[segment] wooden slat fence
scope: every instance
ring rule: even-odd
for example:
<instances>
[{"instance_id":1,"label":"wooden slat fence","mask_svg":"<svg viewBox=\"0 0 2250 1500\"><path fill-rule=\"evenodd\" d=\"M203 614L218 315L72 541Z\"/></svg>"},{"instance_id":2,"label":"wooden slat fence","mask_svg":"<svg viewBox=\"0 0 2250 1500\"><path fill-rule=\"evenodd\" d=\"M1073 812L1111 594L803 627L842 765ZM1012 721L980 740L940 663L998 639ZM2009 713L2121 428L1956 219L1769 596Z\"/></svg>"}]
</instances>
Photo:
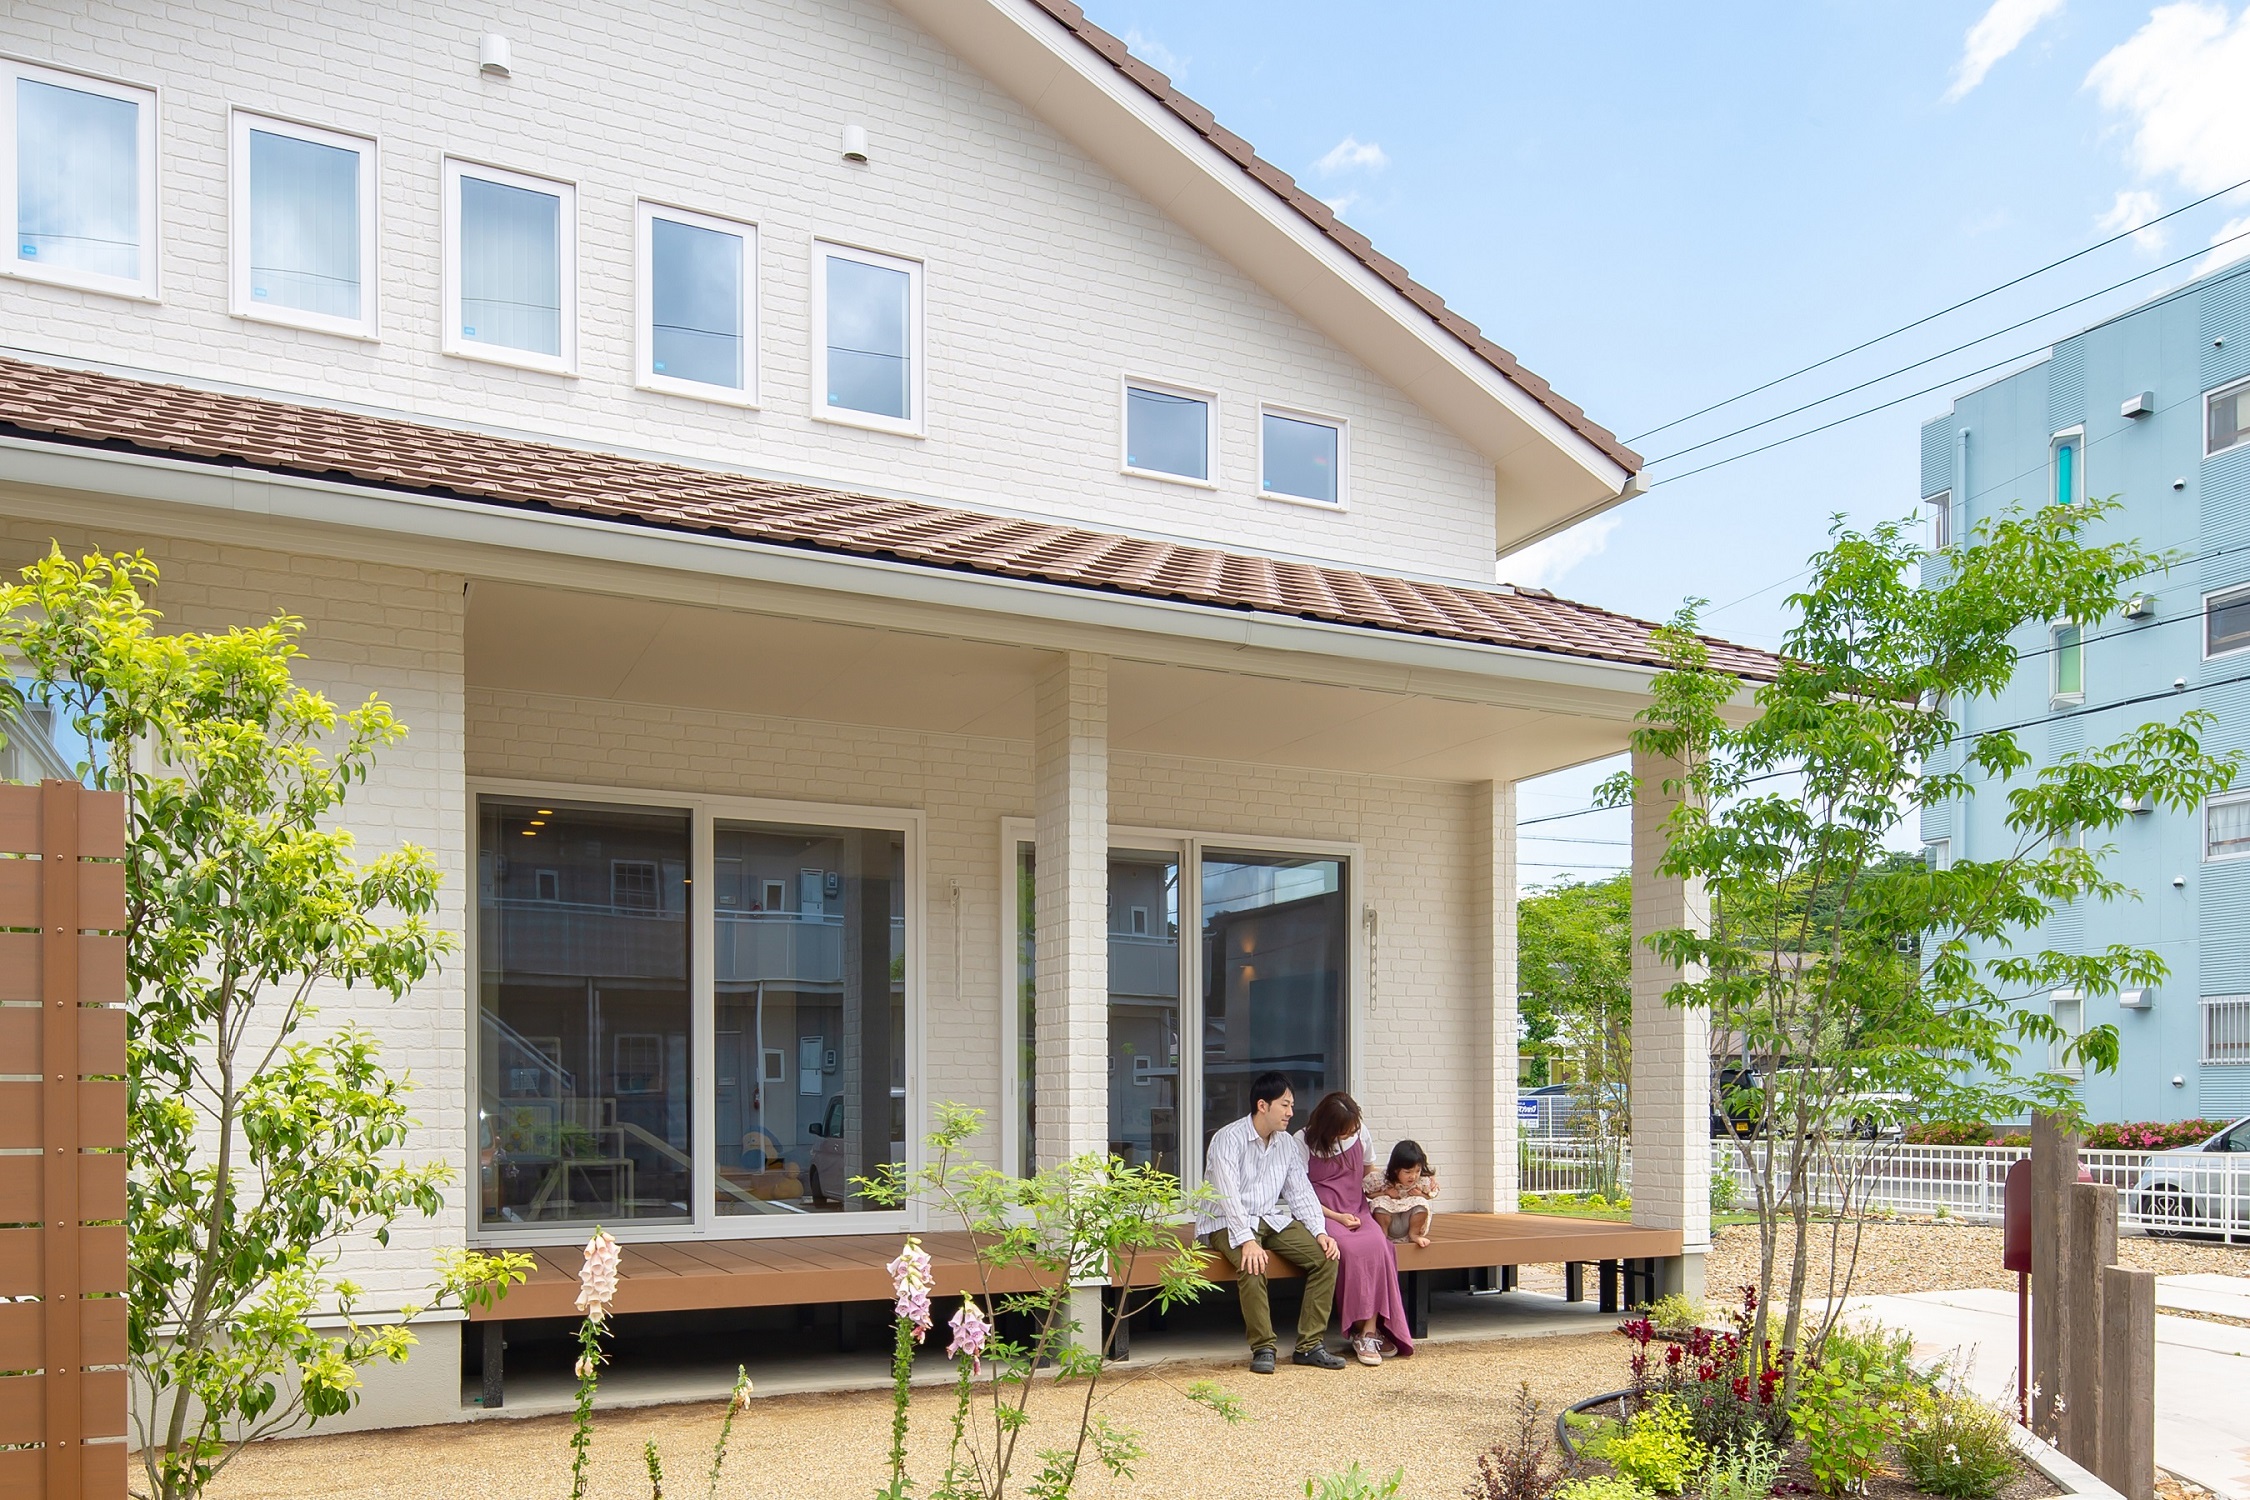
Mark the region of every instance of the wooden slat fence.
<instances>
[{"instance_id":1,"label":"wooden slat fence","mask_svg":"<svg viewBox=\"0 0 2250 1500\"><path fill-rule=\"evenodd\" d=\"M0 788L0 1494L59 1500L122 1500L126 1493L127 1394L126 1101L124 807L122 794L87 791L65 780Z\"/></svg>"}]
</instances>

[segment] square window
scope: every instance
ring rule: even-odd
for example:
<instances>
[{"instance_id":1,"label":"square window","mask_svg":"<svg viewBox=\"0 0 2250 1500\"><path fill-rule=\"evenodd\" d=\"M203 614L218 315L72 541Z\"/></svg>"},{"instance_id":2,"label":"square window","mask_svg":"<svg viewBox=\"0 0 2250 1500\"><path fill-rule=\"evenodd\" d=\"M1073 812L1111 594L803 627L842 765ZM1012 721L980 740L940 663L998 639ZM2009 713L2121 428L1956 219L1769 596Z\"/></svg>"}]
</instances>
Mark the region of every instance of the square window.
<instances>
[{"instance_id":1,"label":"square window","mask_svg":"<svg viewBox=\"0 0 2250 1500\"><path fill-rule=\"evenodd\" d=\"M12 215L12 233L4 265L12 274L97 291L153 299L156 289L155 92L0 59L0 75L10 94L0 112L7 138L0 142L0 190Z\"/></svg>"},{"instance_id":2,"label":"square window","mask_svg":"<svg viewBox=\"0 0 2250 1500\"><path fill-rule=\"evenodd\" d=\"M1929 551L1941 551L1950 546L1952 538L1952 495L1950 491L1942 491L1925 498L1924 503L1928 518Z\"/></svg>"},{"instance_id":3,"label":"square window","mask_svg":"<svg viewBox=\"0 0 2250 1500\"><path fill-rule=\"evenodd\" d=\"M743 404L756 402L755 227L746 224L644 203L638 208L641 347L640 384L652 389Z\"/></svg>"},{"instance_id":4,"label":"square window","mask_svg":"<svg viewBox=\"0 0 2250 1500\"><path fill-rule=\"evenodd\" d=\"M912 435L921 432L921 268L918 263L842 246L816 243L816 319L821 329L815 358L816 416Z\"/></svg>"},{"instance_id":5,"label":"square window","mask_svg":"<svg viewBox=\"0 0 2250 1500\"><path fill-rule=\"evenodd\" d=\"M2250 444L2250 381L2244 381L2211 393L2206 399L2206 457Z\"/></svg>"},{"instance_id":6,"label":"square window","mask_svg":"<svg viewBox=\"0 0 2250 1500\"><path fill-rule=\"evenodd\" d=\"M1132 473L1209 484L1211 476L1210 458L1215 400L1209 393L1130 380L1124 388L1124 468Z\"/></svg>"},{"instance_id":7,"label":"square window","mask_svg":"<svg viewBox=\"0 0 2250 1500\"><path fill-rule=\"evenodd\" d=\"M640 860L612 860L612 905L620 908L655 909L660 905L659 871L656 862Z\"/></svg>"},{"instance_id":8,"label":"square window","mask_svg":"<svg viewBox=\"0 0 2250 1500\"><path fill-rule=\"evenodd\" d=\"M2207 596L2204 606L2205 626L2205 657L2209 658L2250 649L2250 587L2243 587Z\"/></svg>"},{"instance_id":9,"label":"square window","mask_svg":"<svg viewBox=\"0 0 2250 1500\"><path fill-rule=\"evenodd\" d=\"M2081 626L2062 622L2050 630L2051 700L2058 703L2072 703L2084 701L2084 650Z\"/></svg>"},{"instance_id":10,"label":"square window","mask_svg":"<svg viewBox=\"0 0 2250 1500\"><path fill-rule=\"evenodd\" d=\"M376 241L375 144L369 140L236 112L232 127L232 309L235 314L355 336L372 337L376 330L373 277Z\"/></svg>"},{"instance_id":11,"label":"square window","mask_svg":"<svg viewBox=\"0 0 2250 1500\"><path fill-rule=\"evenodd\" d=\"M2250 792L2211 798L2206 807L2206 862L2214 862L2250 857Z\"/></svg>"},{"instance_id":12,"label":"square window","mask_svg":"<svg viewBox=\"0 0 2250 1500\"><path fill-rule=\"evenodd\" d=\"M569 184L448 160L445 165L447 213L445 353L570 374L575 358L575 192Z\"/></svg>"},{"instance_id":13,"label":"square window","mask_svg":"<svg viewBox=\"0 0 2250 1500\"><path fill-rule=\"evenodd\" d=\"M1344 500L1344 469L1347 447L1344 423L1297 413L1268 409L1261 412L1261 494L1338 505Z\"/></svg>"}]
</instances>

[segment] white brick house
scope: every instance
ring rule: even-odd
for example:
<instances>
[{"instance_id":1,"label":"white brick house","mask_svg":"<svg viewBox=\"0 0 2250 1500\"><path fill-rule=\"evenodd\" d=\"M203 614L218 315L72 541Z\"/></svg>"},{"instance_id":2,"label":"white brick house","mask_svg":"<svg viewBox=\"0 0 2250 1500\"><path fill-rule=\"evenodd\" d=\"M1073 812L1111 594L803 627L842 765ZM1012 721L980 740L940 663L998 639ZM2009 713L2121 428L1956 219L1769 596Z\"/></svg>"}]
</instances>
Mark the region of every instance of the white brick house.
<instances>
[{"instance_id":1,"label":"white brick house","mask_svg":"<svg viewBox=\"0 0 2250 1500\"><path fill-rule=\"evenodd\" d=\"M1105 1148L1187 1174L1260 1067L1355 1091L1381 1134L1418 1137L1447 1168L1458 1208L1514 1208L1513 782L1621 749L1654 663L1645 623L1490 583L1494 559L1631 494L1639 461L1061 0L753 0L729 7L543 2L489 15L277 0L232 11L32 1L0 18L0 213L0 532L11 567L44 549L147 548L181 627L300 615L310 679L341 701L380 692L413 730L352 811L368 844L412 840L436 851L463 957L397 1007L350 1007L415 1080L420 1149L461 1169L451 1213L349 1257L376 1304L408 1302L442 1244L572 1245L599 1219L629 1241L712 1244L904 1229L837 1180L912 1145L940 1099L987 1109L1005 1163ZM1644 1221L1680 1235L1672 1276L1693 1279L1704 1243L1701 1042L1648 969L1637 1057L1679 1061L1635 1143ZM435 1321L356 1417L368 1425L460 1417L459 1325ZM1635 912L1660 925L1691 903L1646 879ZM481 42L506 34L506 72L479 69Z\"/></svg>"}]
</instances>

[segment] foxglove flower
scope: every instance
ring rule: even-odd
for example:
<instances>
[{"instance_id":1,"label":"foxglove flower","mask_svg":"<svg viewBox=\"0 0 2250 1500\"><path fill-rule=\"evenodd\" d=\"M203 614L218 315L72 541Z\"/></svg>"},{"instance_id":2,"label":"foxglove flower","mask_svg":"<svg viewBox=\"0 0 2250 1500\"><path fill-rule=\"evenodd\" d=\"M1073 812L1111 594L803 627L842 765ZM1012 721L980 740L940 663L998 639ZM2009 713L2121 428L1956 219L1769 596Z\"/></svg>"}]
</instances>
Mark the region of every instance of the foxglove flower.
<instances>
[{"instance_id":1,"label":"foxglove flower","mask_svg":"<svg viewBox=\"0 0 2250 1500\"><path fill-rule=\"evenodd\" d=\"M598 1324L605 1320L609 1308L616 1298L621 1250L617 1241L604 1230L598 1229L585 1247L576 1306L591 1321Z\"/></svg>"},{"instance_id":2,"label":"foxglove flower","mask_svg":"<svg viewBox=\"0 0 2250 1500\"><path fill-rule=\"evenodd\" d=\"M991 1327L974 1298L966 1298L950 1322L954 1337L946 1352L953 1358L968 1357L972 1362L972 1375L981 1375L981 1353L990 1335Z\"/></svg>"},{"instance_id":3,"label":"foxglove flower","mask_svg":"<svg viewBox=\"0 0 2250 1500\"><path fill-rule=\"evenodd\" d=\"M929 1257L920 1247L918 1238L908 1237L898 1258L885 1266L894 1283L896 1317L911 1324L916 1341L926 1336L933 1323L930 1301L932 1286L932 1265Z\"/></svg>"}]
</instances>

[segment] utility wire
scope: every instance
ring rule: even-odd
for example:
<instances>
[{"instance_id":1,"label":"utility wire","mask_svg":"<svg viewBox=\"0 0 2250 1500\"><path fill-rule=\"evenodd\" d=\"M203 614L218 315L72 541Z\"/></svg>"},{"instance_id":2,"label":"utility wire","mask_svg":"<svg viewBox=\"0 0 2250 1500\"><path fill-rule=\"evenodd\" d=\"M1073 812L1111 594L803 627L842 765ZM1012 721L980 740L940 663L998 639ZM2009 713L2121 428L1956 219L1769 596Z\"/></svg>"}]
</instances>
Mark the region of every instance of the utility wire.
<instances>
[{"instance_id":1,"label":"utility wire","mask_svg":"<svg viewBox=\"0 0 2250 1500\"><path fill-rule=\"evenodd\" d=\"M1636 443L1838 361L2056 269L2226 195L2250 183L2250 177L2112 236L2064 257L1834 354L1627 439L1627 443Z\"/></svg>"}]
</instances>

